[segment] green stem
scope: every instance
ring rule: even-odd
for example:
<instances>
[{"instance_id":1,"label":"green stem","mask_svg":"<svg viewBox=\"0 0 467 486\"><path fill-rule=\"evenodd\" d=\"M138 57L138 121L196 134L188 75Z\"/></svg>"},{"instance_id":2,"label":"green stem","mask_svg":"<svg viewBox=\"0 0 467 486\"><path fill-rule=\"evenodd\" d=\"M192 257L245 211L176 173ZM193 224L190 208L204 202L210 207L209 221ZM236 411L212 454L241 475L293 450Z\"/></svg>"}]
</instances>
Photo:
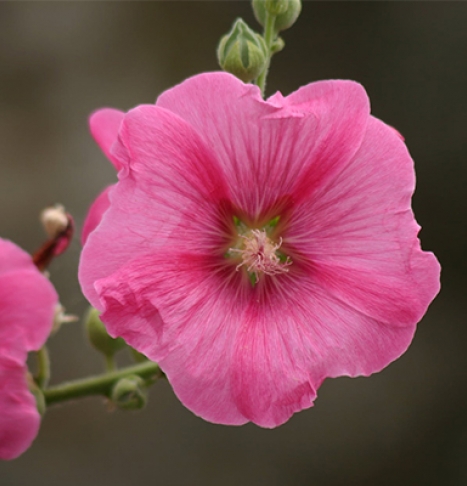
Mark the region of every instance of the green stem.
<instances>
[{"instance_id":1,"label":"green stem","mask_svg":"<svg viewBox=\"0 0 467 486\"><path fill-rule=\"evenodd\" d=\"M108 396L115 382L129 375L137 375L144 379L159 378L164 376L162 371L156 363L147 360L146 362L132 366L120 369L120 370L88 378L76 380L51 387L43 391L46 405L49 405L77 398L95 395L101 395Z\"/></svg>"},{"instance_id":2,"label":"green stem","mask_svg":"<svg viewBox=\"0 0 467 486\"><path fill-rule=\"evenodd\" d=\"M45 345L37 351L37 357L38 369L36 374L34 378L37 384L41 388L47 387L50 377L50 360L47 347Z\"/></svg>"},{"instance_id":3,"label":"green stem","mask_svg":"<svg viewBox=\"0 0 467 486\"><path fill-rule=\"evenodd\" d=\"M105 358L106 370L108 373L116 371L117 367L116 368L116 363L114 355L106 355Z\"/></svg>"},{"instance_id":4,"label":"green stem","mask_svg":"<svg viewBox=\"0 0 467 486\"><path fill-rule=\"evenodd\" d=\"M268 51L268 55L266 65L262 73L258 76L257 80L257 84L260 88L261 92L264 98L264 94L266 85L266 80L269 69L270 64L272 55L271 48L275 38L276 34L274 27L275 23L276 16L266 12L264 31L263 35Z\"/></svg>"}]
</instances>

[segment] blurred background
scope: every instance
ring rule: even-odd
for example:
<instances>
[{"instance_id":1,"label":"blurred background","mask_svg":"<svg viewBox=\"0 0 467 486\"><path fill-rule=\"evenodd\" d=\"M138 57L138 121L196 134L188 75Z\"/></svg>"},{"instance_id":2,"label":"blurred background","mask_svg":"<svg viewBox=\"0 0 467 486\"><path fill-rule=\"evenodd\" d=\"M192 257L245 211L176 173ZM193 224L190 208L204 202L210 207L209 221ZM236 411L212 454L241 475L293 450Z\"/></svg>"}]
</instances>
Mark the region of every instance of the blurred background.
<instances>
[{"instance_id":1,"label":"blurred background","mask_svg":"<svg viewBox=\"0 0 467 486\"><path fill-rule=\"evenodd\" d=\"M305 2L298 23L283 34L287 48L274 57L268 81L268 94L280 90L284 95L311 81L329 78L355 79L364 85L370 96L373 114L402 132L415 161L418 181L413 201L423 247L436 253L443 267L443 290L421 323L410 351L384 371L369 378L327 380L321 388L314 408L298 414L277 430L264 430L250 424L239 428L212 425L194 416L180 404L164 380L151 388L149 406L141 412L108 412L101 399L92 398L48 410L32 448L16 461L0 463L1 486L80 486L121 485L150 483L168 486L215 485L326 486L467 485L467 328L466 323L467 145L467 2ZM88 114L99 107L110 106L126 110L140 103L152 103L159 93L196 73L218 69L215 53L217 42L239 15L258 30L248 1L164 2L0 2L0 234L32 252L44 239L37 217L42 207L61 201L74 216L79 230L90 203L103 187L116 180L114 170L91 139L87 125ZM85 342L81 324L68 325L50 340L54 383L91 374L102 369L102 358ZM81 316L87 307L76 278L80 246L77 236L70 250L51 266L52 278L68 311Z\"/></svg>"}]
</instances>

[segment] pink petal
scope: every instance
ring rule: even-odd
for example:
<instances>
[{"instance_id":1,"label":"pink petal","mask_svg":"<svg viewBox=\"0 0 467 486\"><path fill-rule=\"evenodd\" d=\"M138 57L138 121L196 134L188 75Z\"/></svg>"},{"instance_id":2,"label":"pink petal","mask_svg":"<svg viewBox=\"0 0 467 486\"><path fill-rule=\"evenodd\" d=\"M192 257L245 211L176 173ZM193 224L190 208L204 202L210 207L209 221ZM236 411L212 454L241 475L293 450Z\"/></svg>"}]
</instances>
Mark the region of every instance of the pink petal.
<instances>
[{"instance_id":1,"label":"pink petal","mask_svg":"<svg viewBox=\"0 0 467 486\"><path fill-rule=\"evenodd\" d=\"M51 284L35 267L30 256L12 243L8 241L0 239L0 407L0 459L12 459L22 453L31 443L37 433L39 425L39 416L33 396L29 392L25 377L27 353L41 348L51 332L55 310L58 300L57 295Z\"/></svg>"},{"instance_id":2,"label":"pink petal","mask_svg":"<svg viewBox=\"0 0 467 486\"><path fill-rule=\"evenodd\" d=\"M210 151L193 128L173 113L151 105L139 107L129 112L122 123L119 138L115 150L120 160L124 160L129 170L118 173L120 180L109 194L111 205L98 228L90 234L82 253L79 276L84 293L93 305L100 309L101 305L94 289L94 281L111 274L134 257L147 252L154 252L162 246L183 248L190 247L196 252L217 246L212 237L219 239L219 220L224 217L223 211L229 211L229 207L224 207L228 192L217 162ZM200 225L205 229L201 232Z\"/></svg>"},{"instance_id":3,"label":"pink petal","mask_svg":"<svg viewBox=\"0 0 467 486\"><path fill-rule=\"evenodd\" d=\"M133 261L110 277L98 281L96 285L106 309L102 317L112 335L121 336L131 345L161 365L178 397L186 407L205 419L216 423L239 424L250 421L265 427L274 427L283 423L295 412L311 406L319 386L326 376L370 374L380 370L403 353L411 341L415 327L390 327L365 316L332 296L311 278L285 275L265 281L263 287L252 288L241 283L241 275L230 268L223 269L213 257L173 254L169 252L162 257L144 258Z\"/></svg>"},{"instance_id":4,"label":"pink petal","mask_svg":"<svg viewBox=\"0 0 467 486\"><path fill-rule=\"evenodd\" d=\"M109 186L102 191L92 204L88 212L85 220L83 225L81 237L81 243L84 247L84 245L89 235L99 224L104 214L110 206L109 193L113 186Z\"/></svg>"},{"instance_id":5,"label":"pink petal","mask_svg":"<svg viewBox=\"0 0 467 486\"><path fill-rule=\"evenodd\" d=\"M11 355L14 351L16 356L25 361L27 352L40 349L45 342L51 332L56 305L58 300L57 295L50 282L33 267L31 262L29 269L22 269L15 272L0 272L0 309L2 310L0 320L0 353Z\"/></svg>"},{"instance_id":6,"label":"pink petal","mask_svg":"<svg viewBox=\"0 0 467 486\"><path fill-rule=\"evenodd\" d=\"M95 140L109 160L112 162L117 171L122 168L122 164L120 160L111 153L111 148L117 140L119 129L125 114L119 110L108 108L104 108L95 112L90 116L89 123L91 132ZM108 195L110 188L109 186L98 196L91 206L84 223L81 236L81 242L84 246L88 236L98 225L103 215L110 205Z\"/></svg>"},{"instance_id":7,"label":"pink petal","mask_svg":"<svg viewBox=\"0 0 467 486\"><path fill-rule=\"evenodd\" d=\"M311 406L315 393L310 380L310 369L300 366L300 356L291 353L280 325L288 317L286 313L277 321L269 321L267 313L257 306L257 294L251 293L251 287L233 267L222 269L217 260L210 257L169 253L157 258L135 260L110 277L98 281L96 285L104 304L105 311L101 316L112 335L122 336L130 344L161 365L178 397L194 413L215 423L238 425L251 420L262 426L272 427L284 422L296 411Z\"/></svg>"},{"instance_id":8,"label":"pink petal","mask_svg":"<svg viewBox=\"0 0 467 486\"><path fill-rule=\"evenodd\" d=\"M0 459L7 460L14 459L23 453L31 444L38 432L40 423L40 417L36 407L35 399L29 391L27 385L24 366L17 363L7 357L0 356Z\"/></svg>"},{"instance_id":9,"label":"pink petal","mask_svg":"<svg viewBox=\"0 0 467 486\"><path fill-rule=\"evenodd\" d=\"M265 281L262 294L251 300L250 305L240 321L232 369L232 391L240 411L253 422L266 427L274 427L283 423L294 413L311 406L318 388L326 377L369 375L382 369L406 350L413 337L415 326L401 328L387 326L363 315L335 298L319 285L312 276L287 274Z\"/></svg>"},{"instance_id":10,"label":"pink petal","mask_svg":"<svg viewBox=\"0 0 467 486\"><path fill-rule=\"evenodd\" d=\"M163 257L143 258L132 262L109 277L98 281L96 286L104 304L105 311L101 316L111 335L120 335L131 345L162 366L175 392L186 406L196 413L214 422L240 424L248 421L237 410L231 395L229 373L232 365L233 343L236 317L243 312L237 295L232 295L232 288L220 279L210 278L206 269L212 266L212 259L191 255L178 255L165 252ZM233 274L238 282L239 274Z\"/></svg>"},{"instance_id":11,"label":"pink petal","mask_svg":"<svg viewBox=\"0 0 467 486\"><path fill-rule=\"evenodd\" d=\"M110 150L117 138L119 128L124 116L124 112L110 108L103 108L93 113L89 120L90 130L96 142L107 157L113 164L118 171L121 167L121 164L119 160L111 154Z\"/></svg>"},{"instance_id":12,"label":"pink petal","mask_svg":"<svg viewBox=\"0 0 467 486\"><path fill-rule=\"evenodd\" d=\"M238 334L235 344L233 364L231 368L232 392L234 400L242 414L251 421L263 427L273 428L284 423L296 412L311 407L316 396L316 390L320 383L313 382L314 371L308 342L298 335L300 321L291 318L291 306L297 304L292 295L288 302L284 302L281 295L277 295L273 292L274 303L270 299L271 295L266 294L262 303L258 305L257 299L250 299L244 313L237 322ZM301 316L304 324L309 326L308 316Z\"/></svg>"},{"instance_id":13,"label":"pink petal","mask_svg":"<svg viewBox=\"0 0 467 486\"><path fill-rule=\"evenodd\" d=\"M11 242L0 238L0 275L13 271L24 270L30 270L32 265L32 260L30 255Z\"/></svg>"},{"instance_id":14,"label":"pink petal","mask_svg":"<svg viewBox=\"0 0 467 486\"><path fill-rule=\"evenodd\" d=\"M348 81L325 81L311 84L285 98L278 94L264 102L256 86L245 84L227 73L208 73L193 77L162 94L157 101L157 105L168 109L182 117L196 129L215 153L231 186L233 203L254 218L265 212L278 212L277 201L292 194L296 197L304 196L345 167L360 145L369 114L369 102L364 90L359 84Z\"/></svg>"},{"instance_id":15,"label":"pink petal","mask_svg":"<svg viewBox=\"0 0 467 486\"><path fill-rule=\"evenodd\" d=\"M28 254L9 241L0 239L0 309L2 310L0 318L0 351L7 354L6 343L12 342L16 343L15 349L20 349L24 359L28 351L40 349L46 340L52 328L55 307L58 302L58 297L51 283L37 270Z\"/></svg>"},{"instance_id":16,"label":"pink petal","mask_svg":"<svg viewBox=\"0 0 467 486\"><path fill-rule=\"evenodd\" d=\"M421 251L417 235L419 228L415 221L410 207L414 184L413 162L405 146L393 129L374 118L370 118L362 146L350 164L328 185L324 185L314 196L295 208L290 219L288 232L284 237L284 247L304 256L311 266L310 270L320 285L347 305L372 318L390 325L413 325L421 319L429 304L439 291L439 265L433 254Z\"/></svg>"},{"instance_id":17,"label":"pink petal","mask_svg":"<svg viewBox=\"0 0 467 486\"><path fill-rule=\"evenodd\" d=\"M232 290L219 279L209 278L205 269L206 258L191 255L177 256L167 253L164 258L137 260L108 278L98 281L96 286L104 304L105 311L101 316L111 335L120 335L131 345L159 364L167 375L172 387L182 403L196 414L212 422L239 425L249 421L238 410L231 392L231 370L233 366L233 350L237 319L243 310Z\"/></svg>"},{"instance_id":18,"label":"pink petal","mask_svg":"<svg viewBox=\"0 0 467 486\"><path fill-rule=\"evenodd\" d=\"M408 347L415 331L415 322L410 326L389 326L361 313L332 295L327 288L323 288L319 279L314 275L302 275L300 279L287 274L290 281L287 283L288 297L288 310L285 306L281 308L271 301L271 307L277 315L277 320L282 315L287 314L281 325L282 332L286 335L290 346L295 346L294 356L301 345L302 352L298 353L304 361L308 360L313 383L317 389L325 377L369 375L379 371L401 355ZM295 358L299 362L301 358Z\"/></svg>"}]
</instances>

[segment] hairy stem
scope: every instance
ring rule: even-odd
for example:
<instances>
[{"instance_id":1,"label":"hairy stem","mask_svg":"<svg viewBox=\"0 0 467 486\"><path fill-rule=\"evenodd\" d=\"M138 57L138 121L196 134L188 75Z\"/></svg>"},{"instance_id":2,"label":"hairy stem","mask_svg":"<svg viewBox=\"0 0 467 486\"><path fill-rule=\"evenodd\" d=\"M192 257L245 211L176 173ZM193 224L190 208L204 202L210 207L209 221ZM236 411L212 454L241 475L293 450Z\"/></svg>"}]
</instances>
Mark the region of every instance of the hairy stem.
<instances>
[{"instance_id":1,"label":"hairy stem","mask_svg":"<svg viewBox=\"0 0 467 486\"><path fill-rule=\"evenodd\" d=\"M263 35L268 51L268 56L266 65L262 73L258 76L256 84L259 86L262 94L264 98L266 84L266 80L272 56L272 52L271 48L275 38L276 34L274 27L276 16L266 12L266 15Z\"/></svg>"},{"instance_id":2,"label":"hairy stem","mask_svg":"<svg viewBox=\"0 0 467 486\"><path fill-rule=\"evenodd\" d=\"M83 397L95 395L101 395L108 396L114 384L119 380L130 375L137 375L144 379L148 379L152 382L165 375L156 363L147 360L146 362L120 369L120 370L91 377L68 382L43 390L45 400L47 406L57 403Z\"/></svg>"},{"instance_id":3,"label":"hairy stem","mask_svg":"<svg viewBox=\"0 0 467 486\"><path fill-rule=\"evenodd\" d=\"M50 360L47 347L45 345L40 349L36 352L37 360L37 372L34 378L37 384L41 388L47 387L50 377Z\"/></svg>"},{"instance_id":4,"label":"hairy stem","mask_svg":"<svg viewBox=\"0 0 467 486\"><path fill-rule=\"evenodd\" d=\"M109 373L116 371L117 368L114 355L106 355L105 358L106 371Z\"/></svg>"}]
</instances>

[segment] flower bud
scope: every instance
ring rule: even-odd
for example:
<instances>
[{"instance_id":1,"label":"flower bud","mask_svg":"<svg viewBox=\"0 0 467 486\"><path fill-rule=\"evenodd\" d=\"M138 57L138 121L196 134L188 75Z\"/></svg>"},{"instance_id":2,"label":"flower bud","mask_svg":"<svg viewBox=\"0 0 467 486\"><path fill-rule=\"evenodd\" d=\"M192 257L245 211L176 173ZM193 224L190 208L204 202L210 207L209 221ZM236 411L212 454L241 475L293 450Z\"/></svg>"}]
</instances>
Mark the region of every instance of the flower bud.
<instances>
[{"instance_id":1,"label":"flower bud","mask_svg":"<svg viewBox=\"0 0 467 486\"><path fill-rule=\"evenodd\" d=\"M220 66L226 71L233 74L243 81L248 82L258 77L265 68L267 61L267 48L262 36L250 29L246 23L241 19L237 19L234 24L231 31L221 39L217 53Z\"/></svg>"},{"instance_id":2,"label":"flower bud","mask_svg":"<svg viewBox=\"0 0 467 486\"><path fill-rule=\"evenodd\" d=\"M147 400L147 395L144 384L144 380L140 377L136 375L130 375L130 376L120 379L114 386L111 393L111 400L118 408L126 410L135 410L143 408L146 404Z\"/></svg>"},{"instance_id":3,"label":"flower bud","mask_svg":"<svg viewBox=\"0 0 467 486\"><path fill-rule=\"evenodd\" d=\"M285 44L282 38L281 37L277 37L273 42L271 46L271 53L274 54L280 51L284 48Z\"/></svg>"},{"instance_id":4,"label":"flower bud","mask_svg":"<svg viewBox=\"0 0 467 486\"><path fill-rule=\"evenodd\" d=\"M41 213L40 218L48 239L33 255L33 262L39 270L44 271L54 258L62 254L68 247L72 239L74 231L74 222L72 216L66 212L64 207L59 204L44 209Z\"/></svg>"},{"instance_id":5,"label":"flower bud","mask_svg":"<svg viewBox=\"0 0 467 486\"><path fill-rule=\"evenodd\" d=\"M87 315L85 322L86 331L90 342L95 348L106 356L111 357L119 350L126 346L125 341L121 338L117 338L115 339L109 336L104 325L99 317L99 313L96 309L91 307Z\"/></svg>"},{"instance_id":6,"label":"flower bud","mask_svg":"<svg viewBox=\"0 0 467 486\"><path fill-rule=\"evenodd\" d=\"M256 18L261 25L265 26L266 20L266 13L268 13L275 16L275 23L274 27L277 32L287 29L293 25L297 19L301 11L301 0L252 0L252 6Z\"/></svg>"},{"instance_id":7,"label":"flower bud","mask_svg":"<svg viewBox=\"0 0 467 486\"><path fill-rule=\"evenodd\" d=\"M63 232L67 228L69 223L69 219L67 214L63 205L57 203L56 205L48 207L43 210L40 215L40 219L46 233L49 238L55 238Z\"/></svg>"}]
</instances>

